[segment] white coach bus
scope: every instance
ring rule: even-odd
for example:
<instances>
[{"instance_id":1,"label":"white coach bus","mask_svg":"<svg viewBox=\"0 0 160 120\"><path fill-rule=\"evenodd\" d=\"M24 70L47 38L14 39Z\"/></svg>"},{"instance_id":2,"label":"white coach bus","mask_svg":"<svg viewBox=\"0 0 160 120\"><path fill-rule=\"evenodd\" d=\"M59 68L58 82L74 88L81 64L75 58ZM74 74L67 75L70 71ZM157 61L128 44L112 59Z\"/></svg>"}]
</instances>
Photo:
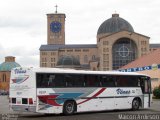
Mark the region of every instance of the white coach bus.
<instances>
[{"instance_id":1,"label":"white coach bus","mask_svg":"<svg viewBox=\"0 0 160 120\"><path fill-rule=\"evenodd\" d=\"M90 71L78 70L54 68L15 68L11 70L10 89L10 96L9 94L10 102L10 109L16 111L21 111L43 113L53 113L57 114L62 113L68 115L72 114L76 112L99 111L105 110L124 109L130 109L137 110L141 107L142 108L146 108L150 107L151 99L151 84L150 77L142 74L135 73L131 73L112 71Z\"/></svg>"}]
</instances>

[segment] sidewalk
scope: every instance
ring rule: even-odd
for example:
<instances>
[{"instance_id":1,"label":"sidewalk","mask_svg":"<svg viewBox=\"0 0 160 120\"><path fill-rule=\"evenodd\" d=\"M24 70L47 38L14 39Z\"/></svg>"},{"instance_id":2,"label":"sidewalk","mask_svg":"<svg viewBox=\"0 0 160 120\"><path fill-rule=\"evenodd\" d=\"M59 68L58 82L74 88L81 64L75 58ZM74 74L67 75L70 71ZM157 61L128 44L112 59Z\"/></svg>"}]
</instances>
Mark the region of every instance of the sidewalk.
<instances>
[{"instance_id":1,"label":"sidewalk","mask_svg":"<svg viewBox=\"0 0 160 120\"><path fill-rule=\"evenodd\" d=\"M157 112L159 111L160 113L160 99L153 99L151 104L151 108L150 109L154 111L158 111Z\"/></svg>"}]
</instances>

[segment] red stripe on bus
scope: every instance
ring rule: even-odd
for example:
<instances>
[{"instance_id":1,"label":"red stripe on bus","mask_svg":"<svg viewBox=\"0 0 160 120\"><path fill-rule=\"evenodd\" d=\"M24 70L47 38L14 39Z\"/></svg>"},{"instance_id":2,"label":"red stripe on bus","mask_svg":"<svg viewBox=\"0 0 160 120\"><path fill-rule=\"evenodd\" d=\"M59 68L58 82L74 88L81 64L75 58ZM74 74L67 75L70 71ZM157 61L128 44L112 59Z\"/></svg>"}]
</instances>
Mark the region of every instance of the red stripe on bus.
<instances>
[{"instance_id":1,"label":"red stripe on bus","mask_svg":"<svg viewBox=\"0 0 160 120\"><path fill-rule=\"evenodd\" d=\"M56 103L56 101L54 99L59 95L46 95L42 96L38 96L39 99L43 102L50 105L57 106L63 106L61 105Z\"/></svg>"},{"instance_id":2,"label":"red stripe on bus","mask_svg":"<svg viewBox=\"0 0 160 120\"><path fill-rule=\"evenodd\" d=\"M103 88L100 90L94 95L88 99L83 101L79 103L78 104L78 105L88 101L94 98L95 97L96 97L103 92L106 88Z\"/></svg>"}]
</instances>

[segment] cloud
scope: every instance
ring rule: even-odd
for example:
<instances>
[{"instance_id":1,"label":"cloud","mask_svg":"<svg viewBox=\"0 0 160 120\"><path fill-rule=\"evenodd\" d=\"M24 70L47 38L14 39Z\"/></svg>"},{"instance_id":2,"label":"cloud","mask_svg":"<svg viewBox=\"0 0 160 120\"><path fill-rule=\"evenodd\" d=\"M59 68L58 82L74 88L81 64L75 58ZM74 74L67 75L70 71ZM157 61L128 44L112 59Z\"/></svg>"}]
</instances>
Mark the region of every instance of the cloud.
<instances>
[{"instance_id":1,"label":"cloud","mask_svg":"<svg viewBox=\"0 0 160 120\"><path fill-rule=\"evenodd\" d=\"M12 56L16 57L16 62L20 64L22 66L38 67L39 63L39 52L38 48L32 49L29 50L24 47L21 46L9 48L8 49L4 48L0 45L0 63L4 62L5 60L4 58L7 56Z\"/></svg>"},{"instance_id":2,"label":"cloud","mask_svg":"<svg viewBox=\"0 0 160 120\"><path fill-rule=\"evenodd\" d=\"M16 58L18 59L16 59L19 64L23 67L39 67L39 55L34 55L32 56L20 56Z\"/></svg>"},{"instance_id":3,"label":"cloud","mask_svg":"<svg viewBox=\"0 0 160 120\"><path fill-rule=\"evenodd\" d=\"M17 18L19 17L5 16L0 16L0 27L1 29L5 27L20 28L34 28L35 27L42 26L40 22L37 22L38 17L37 19L36 17L32 18L34 17L30 18L26 17L22 16L24 17L21 17Z\"/></svg>"}]
</instances>

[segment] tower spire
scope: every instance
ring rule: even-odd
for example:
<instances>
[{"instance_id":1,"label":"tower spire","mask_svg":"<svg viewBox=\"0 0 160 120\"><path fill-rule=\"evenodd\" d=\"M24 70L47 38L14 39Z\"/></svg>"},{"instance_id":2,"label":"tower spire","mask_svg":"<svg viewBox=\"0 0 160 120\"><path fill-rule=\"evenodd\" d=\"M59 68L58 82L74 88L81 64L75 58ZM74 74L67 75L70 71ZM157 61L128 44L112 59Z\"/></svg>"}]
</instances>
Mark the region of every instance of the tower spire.
<instances>
[{"instance_id":1,"label":"tower spire","mask_svg":"<svg viewBox=\"0 0 160 120\"><path fill-rule=\"evenodd\" d=\"M57 4L56 7L55 5L56 9L55 13L57 13L57 6L58 8Z\"/></svg>"}]
</instances>

